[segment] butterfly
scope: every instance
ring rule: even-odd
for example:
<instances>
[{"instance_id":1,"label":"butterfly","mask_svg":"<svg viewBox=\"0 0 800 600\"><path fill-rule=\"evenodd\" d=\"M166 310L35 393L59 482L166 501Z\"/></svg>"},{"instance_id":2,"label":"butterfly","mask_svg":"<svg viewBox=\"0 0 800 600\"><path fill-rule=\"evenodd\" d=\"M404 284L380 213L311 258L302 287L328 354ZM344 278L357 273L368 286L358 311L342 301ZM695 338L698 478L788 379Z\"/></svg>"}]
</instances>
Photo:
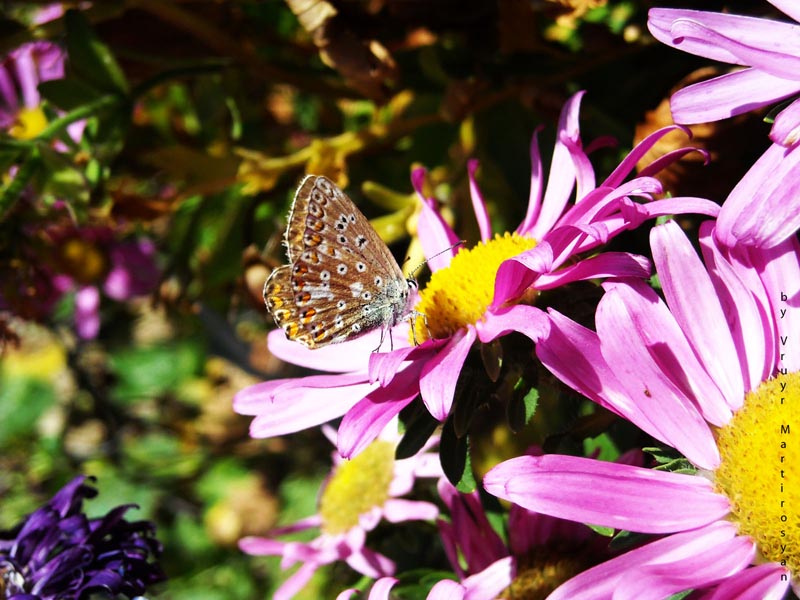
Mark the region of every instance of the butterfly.
<instances>
[{"instance_id":1,"label":"butterfly","mask_svg":"<svg viewBox=\"0 0 800 600\"><path fill-rule=\"evenodd\" d=\"M301 182L295 194L289 216L285 239L289 264L276 268L265 282L263 294L268 311L289 340L297 341L311 349L356 338L381 327L380 349L387 330L403 320L417 315L413 308L417 283L415 279L405 277L393 255L367 219L341 189L324 176L308 175Z\"/></svg>"}]
</instances>

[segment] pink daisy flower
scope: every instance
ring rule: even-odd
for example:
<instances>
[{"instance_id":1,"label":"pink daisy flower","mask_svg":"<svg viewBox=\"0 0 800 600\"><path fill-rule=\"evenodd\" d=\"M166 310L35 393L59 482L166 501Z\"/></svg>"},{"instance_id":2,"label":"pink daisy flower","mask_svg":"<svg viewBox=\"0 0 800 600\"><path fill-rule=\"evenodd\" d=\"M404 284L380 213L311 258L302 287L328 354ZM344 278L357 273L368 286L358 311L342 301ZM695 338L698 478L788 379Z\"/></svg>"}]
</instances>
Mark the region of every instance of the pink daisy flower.
<instances>
[{"instance_id":1,"label":"pink daisy flower","mask_svg":"<svg viewBox=\"0 0 800 600\"><path fill-rule=\"evenodd\" d=\"M721 76L686 87L672 96L670 101L675 122L686 124L711 122L737 115L797 95L800 91L800 28L797 24L745 16L693 10L654 8L648 13L648 27L653 36L664 44L695 55L744 67ZM800 139L800 100L795 100L777 115L770 136L774 143L793 147ZM800 21L800 6L792 0L768 0L771 4L795 21Z\"/></svg>"},{"instance_id":2,"label":"pink daisy flower","mask_svg":"<svg viewBox=\"0 0 800 600\"><path fill-rule=\"evenodd\" d=\"M269 333L269 350L288 362L336 374L270 381L243 390L234 398L235 411L255 416L250 434L259 438L281 435L314 426L344 415L339 431L339 451L348 458L365 448L383 427L419 395L432 417L442 422L450 412L459 376L468 354L478 340L485 343L515 330L535 341L547 327L546 313L529 304L539 292L577 281L613 276L647 277L650 264L642 257L613 251L578 260L624 230L635 228L644 220L667 214L693 212L715 216L720 208L707 200L688 198L649 201L662 190L658 181L650 175L692 149L681 149L652 164L635 179L624 181L640 157L672 127L654 133L636 147L599 186L579 136L578 115L582 92L568 100L561 115L548 183L545 187L536 134L531 143L531 190L526 217L515 231L493 236L488 211L474 178L477 162L468 165L472 200L482 239L475 247L436 254L459 241L437 210L434 201L421 194L424 171L416 170L411 178L422 199L418 235L433 276L421 292L415 309L426 317L417 319L413 332L420 345L414 346L406 322L392 330L394 352L372 353L379 342L379 330L346 343L310 350L286 340L282 330ZM647 202L633 202L634 196Z\"/></svg>"},{"instance_id":3,"label":"pink daisy flower","mask_svg":"<svg viewBox=\"0 0 800 600\"><path fill-rule=\"evenodd\" d=\"M651 230L651 247L666 303L645 283L632 280L605 284L606 292L596 311L597 334L551 310L551 333L536 346L539 359L565 383L683 454L697 468L694 474L647 469L569 456L518 457L500 464L488 473L483 484L491 494L555 517L662 536L657 540L588 570L558 588L549 599L616 598L661 599L692 588L700 598L782 599L791 585L800 591L800 531L797 527L800 486L796 486L800 456L790 439L789 426L800 419L800 346L795 338L800 328L800 245L794 237L768 251L744 247L728 249L715 243L712 221L702 224L700 242L706 265L702 263L678 225L671 222Z\"/></svg>"},{"instance_id":4,"label":"pink daisy flower","mask_svg":"<svg viewBox=\"0 0 800 600\"><path fill-rule=\"evenodd\" d=\"M291 525L272 530L268 537L246 537L239 541L240 548L248 554L282 556L281 568L288 569L300 562L301 567L283 583L273 596L275 600L290 599L306 585L315 572L322 566L343 560L352 568L369 577L376 578L392 575L395 564L388 558L365 547L366 535L384 519L392 523L414 520L434 520L438 514L438 508L429 502L408 500L400 498L410 492L417 478L442 477L437 455L427 451L436 441L430 441L421 452L412 458L395 460L395 452L398 441L397 424L394 420L369 447L352 460L344 460L337 452L333 453L334 466L320 494L318 513ZM319 529L320 535L310 542L282 541L277 537L315 528ZM335 445L336 434L331 428L325 426L324 431Z\"/></svg>"}]
</instances>

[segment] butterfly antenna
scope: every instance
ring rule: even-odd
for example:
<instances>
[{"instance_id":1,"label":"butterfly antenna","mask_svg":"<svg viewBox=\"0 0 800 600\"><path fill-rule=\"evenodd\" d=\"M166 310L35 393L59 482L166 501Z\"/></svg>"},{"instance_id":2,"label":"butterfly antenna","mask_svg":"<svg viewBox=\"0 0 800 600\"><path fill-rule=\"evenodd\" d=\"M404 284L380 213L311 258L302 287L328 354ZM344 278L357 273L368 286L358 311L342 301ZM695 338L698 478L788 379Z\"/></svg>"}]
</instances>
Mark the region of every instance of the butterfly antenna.
<instances>
[{"instance_id":1,"label":"butterfly antenna","mask_svg":"<svg viewBox=\"0 0 800 600\"><path fill-rule=\"evenodd\" d=\"M459 246L466 244L466 240L459 240L459 241L447 248L435 254L422 262L416 267L411 271L411 278L415 280L415 274L424 266L431 260Z\"/></svg>"}]
</instances>

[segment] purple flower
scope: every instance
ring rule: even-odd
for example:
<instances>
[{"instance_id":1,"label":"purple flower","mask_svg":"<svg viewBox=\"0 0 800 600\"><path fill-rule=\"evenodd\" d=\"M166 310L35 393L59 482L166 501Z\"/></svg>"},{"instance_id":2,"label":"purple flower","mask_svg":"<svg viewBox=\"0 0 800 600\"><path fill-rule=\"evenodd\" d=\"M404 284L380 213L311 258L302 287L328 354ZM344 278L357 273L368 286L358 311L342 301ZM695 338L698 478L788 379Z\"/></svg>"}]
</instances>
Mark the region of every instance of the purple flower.
<instances>
[{"instance_id":1,"label":"purple flower","mask_svg":"<svg viewBox=\"0 0 800 600\"><path fill-rule=\"evenodd\" d=\"M379 330L346 343L310 350L286 340L282 330L269 333L270 351L288 362L336 374L270 381L240 391L233 403L237 412L256 416L250 428L254 438L281 435L317 425L344 415L339 431L339 449L343 456L352 457L369 444L388 421L419 396L435 419L444 420L452 408L457 380L468 354L478 339L484 343L516 330L536 341L547 323L545 313L530 304L539 292L577 281L612 276L647 277L650 265L645 258L615 251L582 258L624 230L635 228L644 220L666 214L694 212L716 216L720 207L706 200L685 198L651 201L662 186L650 175L692 149L678 150L644 169L638 178L624 181L637 162L658 139L674 128L657 131L639 144L599 186L579 135L578 116L582 92L568 100L562 112L547 186L544 181L536 134L530 143L531 187L527 214L515 231L493 236L487 208L474 178L477 162L468 165L472 200L482 239L474 248L435 255L459 240L421 189L425 171L415 170L411 179L421 198L418 235L433 274L415 309L427 317L416 321L415 336L422 344L414 347L405 322L392 331L394 352L372 353L378 344Z\"/></svg>"},{"instance_id":2,"label":"purple flower","mask_svg":"<svg viewBox=\"0 0 800 600\"><path fill-rule=\"evenodd\" d=\"M518 457L497 465L483 481L488 492L550 516L664 536L578 575L554 592L550 600L585 598L664 598L692 588L700 598L783 598L791 586L800 592L800 555L794 550L800 546L800 529L783 524L796 520L800 486L789 484L797 475L798 451L787 441L788 428L800 418L800 353L795 337L800 328L800 243L793 237L768 250L737 246L729 249L716 243L712 221L700 225L700 242L705 265L676 223L668 222L651 230L651 248L666 302L643 282L631 280L603 284L607 290L596 311L596 333L551 310L551 331L535 348L542 363L562 381L684 455L696 469L673 473L568 456Z\"/></svg>"},{"instance_id":3,"label":"purple flower","mask_svg":"<svg viewBox=\"0 0 800 600\"><path fill-rule=\"evenodd\" d=\"M800 27L796 24L744 16L691 10L653 8L649 13L648 26L654 37L663 43L687 52L715 60L745 67L716 78L686 87L672 96L671 106L675 122L687 124L716 121L782 100L800 93ZM786 146L795 146L800 139L800 100L795 100L776 117L770 136L774 142ZM769 0L771 4L796 21L800 20L800 7L794 0Z\"/></svg>"},{"instance_id":4,"label":"purple flower","mask_svg":"<svg viewBox=\"0 0 800 600\"><path fill-rule=\"evenodd\" d=\"M412 520L433 520L438 514L438 507L428 502L407 500L399 497L410 493L418 477L439 478L442 474L436 455L427 451L434 442L432 441L417 455L408 459L394 460L396 445L399 439L396 420L393 420L375 441L357 457L349 461L334 453L334 467L320 493L318 513L291 525L272 530L268 537L246 537L239 541L240 548L248 554L282 556L281 568L287 569L299 562L301 567L283 583L273 596L274 600L288 600L306 585L317 569L337 561L346 561L350 567L367 576L375 578L391 575L395 567L390 559L366 547L366 535L383 520L394 523ZM277 537L314 528L319 528L320 535L310 542L280 541ZM324 431L335 445L336 433L326 426Z\"/></svg>"},{"instance_id":5,"label":"purple flower","mask_svg":"<svg viewBox=\"0 0 800 600\"><path fill-rule=\"evenodd\" d=\"M31 514L12 531L0 533L0 597L12 600L76 600L88 598L90 594L101 594L112 599L120 595L130 598L144 594L148 586L166 579L157 563L149 561L161 554L161 545L154 537L154 526L148 521L129 522L122 517L133 505L121 505L100 518L90 519L82 512L82 501L96 496L97 491L85 483L86 478L80 475L64 487L46 504Z\"/></svg>"}]
</instances>

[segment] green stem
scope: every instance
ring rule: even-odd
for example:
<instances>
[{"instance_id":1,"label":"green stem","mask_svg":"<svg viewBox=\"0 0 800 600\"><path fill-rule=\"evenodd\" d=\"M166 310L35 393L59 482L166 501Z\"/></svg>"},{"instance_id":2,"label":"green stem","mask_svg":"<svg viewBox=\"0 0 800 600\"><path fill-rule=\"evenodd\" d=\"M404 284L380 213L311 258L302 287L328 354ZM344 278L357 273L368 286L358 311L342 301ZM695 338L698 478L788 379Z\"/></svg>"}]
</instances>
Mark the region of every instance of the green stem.
<instances>
[{"instance_id":1,"label":"green stem","mask_svg":"<svg viewBox=\"0 0 800 600\"><path fill-rule=\"evenodd\" d=\"M70 124L92 116L96 113L120 103L124 101L122 97L110 93L77 108L50 122L47 126L32 142L48 142Z\"/></svg>"},{"instance_id":2,"label":"green stem","mask_svg":"<svg viewBox=\"0 0 800 600\"><path fill-rule=\"evenodd\" d=\"M0 196L0 223L4 222L12 211L24 188L33 176L40 165L41 161L38 149L33 147L25 160L19 168L13 180L5 188Z\"/></svg>"}]
</instances>

